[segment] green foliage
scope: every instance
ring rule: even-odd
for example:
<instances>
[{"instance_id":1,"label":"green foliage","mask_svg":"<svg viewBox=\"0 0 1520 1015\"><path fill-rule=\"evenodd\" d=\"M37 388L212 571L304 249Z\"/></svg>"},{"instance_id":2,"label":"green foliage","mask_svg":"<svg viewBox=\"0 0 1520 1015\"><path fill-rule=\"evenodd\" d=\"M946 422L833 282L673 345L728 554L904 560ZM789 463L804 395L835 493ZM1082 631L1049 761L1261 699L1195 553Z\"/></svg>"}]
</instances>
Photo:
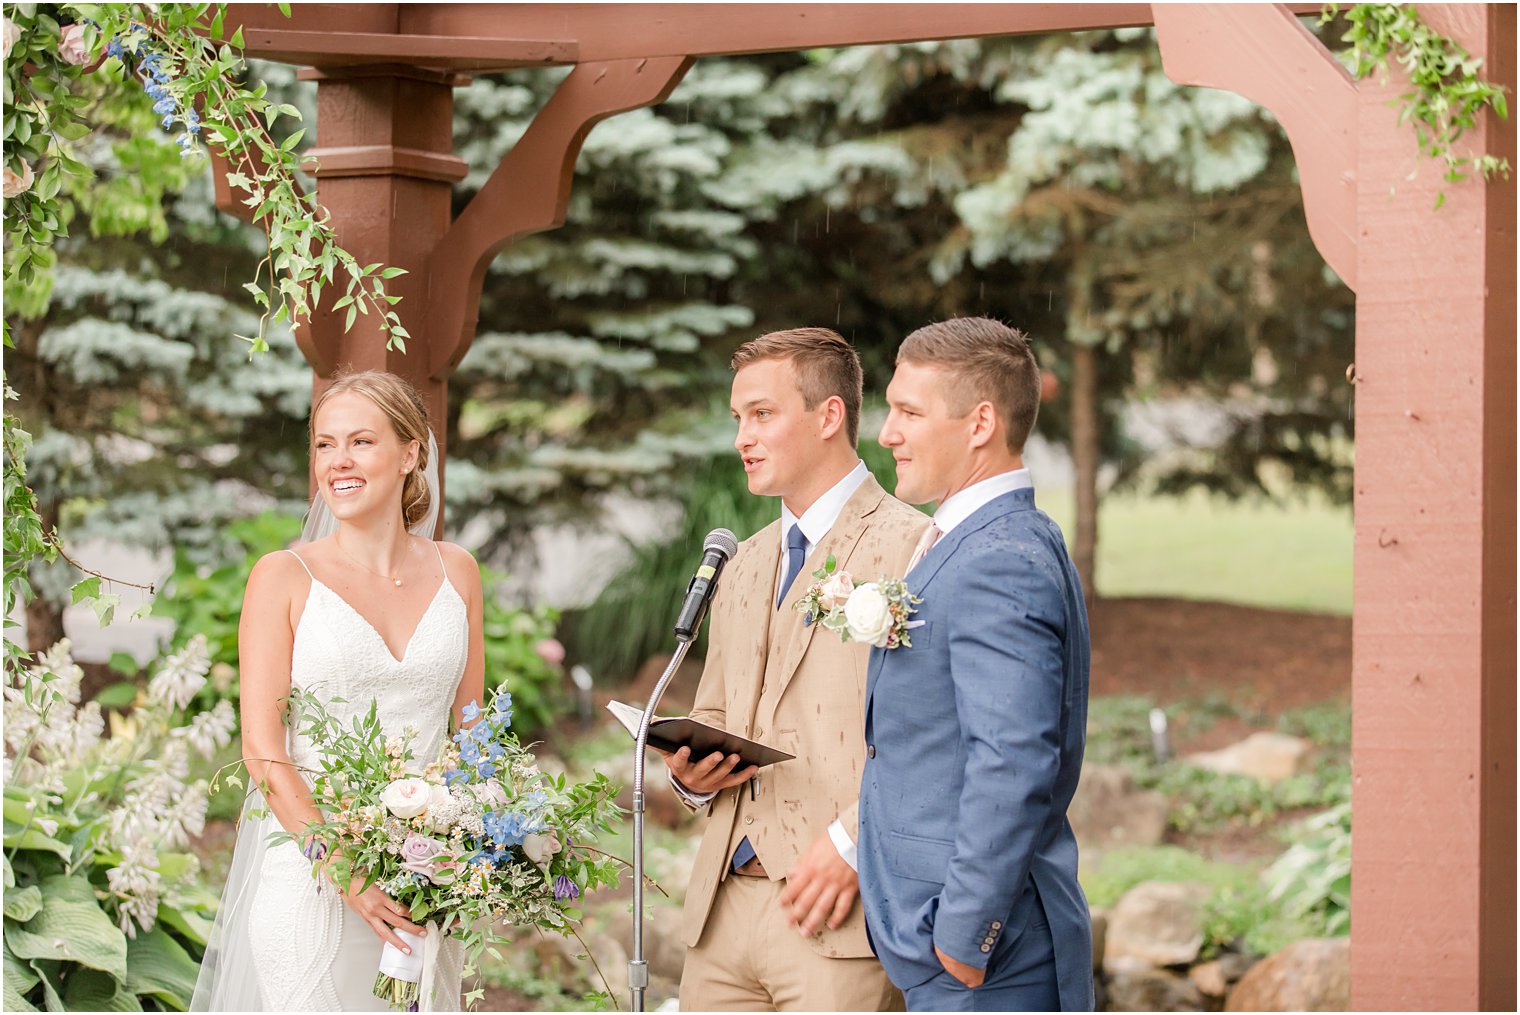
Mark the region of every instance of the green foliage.
<instances>
[{"instance_id":1,"label":"green foliage","mask_svg":"<svg viewBox=\"0 0 1520 1015\"><path fill-rule=\"evenodd\" d=\"M15 626L14 616L18 605L32 595L28 574L31 563L38 559L52 560L57 550L43 529L34 493L26 484L26 457L32 436L20 427L8 404L16 395L7 382L4 386L5 407L3 421L4 463L4 626L8 629ZM21 646L7 636L4 640L4 674L7 681L19 675L25 654ZM6 333L8 345L9 327L7 323Z\"/></svg>"},{"instance_id":2,"label":"green foliage","mask_svg":"<svg viewBox=\"0 0 1520 1015\"><path fill-rule=\"evenodd\" d=\"M571 619L570 635L575 653L602 682L617 683L633 675L644 661L657 653L674 651L672 627L706 535L714 528L726 527L742 541L779 517L778 501L749 494L742 469L732 451L694 463L690 468L690 483L679 519L659 540L632 547L633 559L624 571L611 581L592 605ZM692 651L702 653L706 642L706 623Z\"/></svg>"},{"instance_id":3,"label":"green foliage","mask_svg":"<svg viewBox=\"0 0 1520 1015\"><path fill-rule=\"evenodd\" d=\"M1351 807L1348 801L1301 822L1295 833L1296 842L1267 870L1268 899L1292 916L1313 923L1320 936L1348 935L1350 927L1350 885L1352 870L1351 837Z\"/></svg>"},{"instance_id":4,"label":"green foliage","mask_svg":"<svg viewBox=\"0 0 1520 1015\"><path fill-rule=\"evenodd\" d=\"M1254 865L1211 860L1176 846L1164 845L1109 851L1081 874L1081 883L1091 906L1112 907L1132 886L1148 881L1197 883L1210 889L1202 906L1203 958L1210 958L1229 947L1260 955L1269 955L1294 940L1322 935L1323 925L1296 912L1272 895L1261 873Z\"/></svg>"},{"instance_id":5,"label":"green foliage","mask_svg":"<svg viewBox=\"0 0 1520 1015\"><path fill-rule=\"evenodd\" d=\"M485 669L487 694L502 686L511 693L515 718L514 727L527 739L545 730L572 705L562 674L548 664L537 650L540 643L553 638L559 618L559 611L546 607L520 609L508 606L500 588L506 577L482 567L482 578L485 591L484 608Z\"/></svg>"},{"instance_id":6,"label":"green foliage","mask_svg":"<svg viewBox=\"0 0 1520 1015\"><path fill-rule=\"evenodd\" d=\"M4 791L5 903L4 912L5 1008L13 1010L185 1010L189 1003L217 899L200 881L198 860L184 849L205 821L206 784L185 782L191 752L207 754L230 740L232 716L228 707L183 726L183 707L208 664L199 644L160 666L145 700L105 739L99 704L79 705L80 669L71 661L66 641L40 656L35 666L7 675L5 720L8 778Z\"/></svg>"},{"instance_id":7,"label":"green foliage","mask_svg":"<svg viewBox=\"0 0 1520 1015\"><path fill-rule=\"evenodd\" d=\"M1337 805L1350 800L1349 733L1341 740L1341 730L1349 731L1349 706L1327 705L1283 714L1283 727L1307 737L1315 730L1329 730L1332 740L1315 743L1320 753L1315 769L1270 784L1244 776L1221 774L1173 761L1158 766L1152 754L1148 718L1153 702L1141 696L1103 696L1090 702L1086 759L1092 763L1125 765L1133 772L1137 786L1162 792L1170 800L1169 825L1180 832L1203 832L1225 827L1257 827L1272 821L1285 811ZM1172 730L1182 726L1195 731L1224 716L1242 717L1222 700L1184 700L1164 708Z\"/></svg>"},{"instance_id":8,"label":"green foliage","mask_svg":"<svg viewBox=\"0 0 1520 1015\"><path fill-rule=\"evenodd\" d=\"M1408 75L1411 88L1398 97L1399 122L1413 124L1420 153L1443 164L1445 181L1456 184L1474 171L1485 181L1497 174L1508 180L1511 168L1508 161L1489 154L1459 155L1455 145L1465 133L1476 125L1477 117L1486 107L1507 120L1506 89L1481 80L1477 75L1484 62L1468 53L1460 44L1437 33L1421 21L1413 4L1352 4L1344 14L1349 27L1341 40L1350 44L1354 75L1359 79L1379 70L1386 76L1390 60L1400 64ZM1328 4L1321 23L1333 21L1341 5ZM1437 197L1436 208L1444 202L1444 191Z\"/></svg>"},{"instance_id":9,"label":"green foliage","mask_svg":"<svg viewBox=\"0 0 1520 1015\"><path fill-rule=\"evenodd\" d=\"M247 81L241 29L224 33L225 5L62 4L13 6L18 39L6 64L5 114L6 170L18 179L6 215L6 290L45 289L50 250L69 233L69 223L80 206L99 208L95 228L165 235L163 215L152 206L185 185L189 174L166 156L199 156L202 139L232 165L227 178L266 235L267 253L245 287L263 312L249 341L252 352L267 351L270 327L295 324L321 302L323 287L341 283L345 294L332 309L347 310L346 328L357 313L374 314L392 347L404 350L407 333L392 307L400 298L386 295L384 280L402 272L376 264L362 266L338 244L325 212L300 182L302 128L277 139L272 131L280 116L300 120L299 108L267 99L265 86ZM121 185L92 192L93 171L81 152L103 127L135 126L139 134L122 138L116 152L127 168L136 170L137 200ZM163 130L181 126L177 142L154 144L151 122L161 116ZM84 48L82 64L69 59L70 45Z\"/></svg>"}]
</instances>

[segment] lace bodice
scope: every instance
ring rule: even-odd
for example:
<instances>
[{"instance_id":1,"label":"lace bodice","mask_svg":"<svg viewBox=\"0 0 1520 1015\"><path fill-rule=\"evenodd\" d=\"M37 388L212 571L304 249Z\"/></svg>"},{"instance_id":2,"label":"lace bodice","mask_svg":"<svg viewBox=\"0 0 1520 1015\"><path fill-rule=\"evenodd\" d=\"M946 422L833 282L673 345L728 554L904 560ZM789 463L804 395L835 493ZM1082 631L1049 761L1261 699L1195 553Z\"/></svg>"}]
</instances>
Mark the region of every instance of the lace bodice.
<instances>
[{"instance_id":1,"label":"lace bodice","mask_svg":"<svg viewBox=\"0 0 1520 1015\"><path fill-rule=\"evenodd\" d=\"M376 702L379 721L386 736L400 735L409 724L419 731L413 747L417 761L431 761L445 742L453 703L468 655L468 617L465 602L446 576L398 660L392 654L377 630L336 592L315 577L294 637L290 685L314 694L344 726L367 713L372 700ZM304 768L319 767L314 747L292 728L287 744L291 760Z\"/></svg>"}]
</instances>

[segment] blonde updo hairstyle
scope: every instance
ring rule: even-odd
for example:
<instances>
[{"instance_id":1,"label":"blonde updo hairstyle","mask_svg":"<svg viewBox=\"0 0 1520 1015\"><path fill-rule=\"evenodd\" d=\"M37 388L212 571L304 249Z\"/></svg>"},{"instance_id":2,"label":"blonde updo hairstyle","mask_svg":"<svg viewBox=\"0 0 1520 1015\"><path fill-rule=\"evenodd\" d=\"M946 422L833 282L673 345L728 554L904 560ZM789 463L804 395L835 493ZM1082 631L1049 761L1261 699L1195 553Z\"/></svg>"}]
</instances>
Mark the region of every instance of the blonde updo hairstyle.
<instances>
[{"instance_id":1,"label":"blonde updo hairstyle","mask_svg":"<svg viewBox=\"0 0 1520 1015\"><path fill-rule=\"evenodd\" d=\"M429 423L426 405L417 390L403 378L385 371L372 370L341 375L316 398L310 413L309 442L314 440L315 421L322 406L333 396L344 393L358 394L370 400L386 415L401 443L418 442L418 457L414 468L404 476L402 494L402 511L404 524L409 529L425 519L430 509L433 494L425 478L425 472L429 464Z\"/></svg>"}]
</instances>

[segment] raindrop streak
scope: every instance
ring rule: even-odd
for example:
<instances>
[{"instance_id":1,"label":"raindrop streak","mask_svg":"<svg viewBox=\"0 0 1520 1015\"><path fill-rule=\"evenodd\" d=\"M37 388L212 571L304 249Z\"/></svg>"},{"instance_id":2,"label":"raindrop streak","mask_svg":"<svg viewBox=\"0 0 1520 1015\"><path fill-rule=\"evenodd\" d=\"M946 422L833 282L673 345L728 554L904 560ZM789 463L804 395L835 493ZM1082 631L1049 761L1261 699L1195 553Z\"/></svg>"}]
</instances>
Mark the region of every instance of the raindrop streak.
<instances>
[{"instance_id":1,"label":"raindrop streak","mask_svg":"<svg viewBox=\"0 0 1520 1015\"><path fill-rule=\"evenodd\" d=\"M824 229L825 233L830 232L830 216L831 210L830 206L826 205L825 210L825 222Z\"/></svg>"}]
</instances>

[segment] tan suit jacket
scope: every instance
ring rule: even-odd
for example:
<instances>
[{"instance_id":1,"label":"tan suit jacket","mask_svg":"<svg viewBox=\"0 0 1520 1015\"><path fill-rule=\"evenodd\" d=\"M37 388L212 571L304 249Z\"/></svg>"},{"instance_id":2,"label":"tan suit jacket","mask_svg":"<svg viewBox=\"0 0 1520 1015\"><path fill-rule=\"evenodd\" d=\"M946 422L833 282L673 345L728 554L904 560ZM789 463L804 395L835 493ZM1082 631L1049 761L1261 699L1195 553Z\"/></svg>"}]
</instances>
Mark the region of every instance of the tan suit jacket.
<instances>
[{"instance_id":1,"label":"tan suit jacket","mask_svg":"<svg viewBox=\"0 0 1520 1015\"><path fill-rule=\"evenodd\" d=\"M856 812L864 755L864 707L869 650L867 645L842 642L838 633L805 623L794 607L830 555L857 581L902 575L928 517L888 495L869 475L847 502L829 533L814 548L778 610L776 606L781 550L780 520L745 541L722 577L712 605L709 649L692 716L796 755L796 759L761 769L753 801L749 784L722 792L707 805L709 818L690 879L683 920L683 937L688 946L697 946L736 847L747 835L772 881L784 880L802 854L838 817L853 840L857 837ZM825 928L810 940L815 951L830 957L870 957L862 905L857 901L847 921L835 931Z\"/></svg>"}]
</instances>

